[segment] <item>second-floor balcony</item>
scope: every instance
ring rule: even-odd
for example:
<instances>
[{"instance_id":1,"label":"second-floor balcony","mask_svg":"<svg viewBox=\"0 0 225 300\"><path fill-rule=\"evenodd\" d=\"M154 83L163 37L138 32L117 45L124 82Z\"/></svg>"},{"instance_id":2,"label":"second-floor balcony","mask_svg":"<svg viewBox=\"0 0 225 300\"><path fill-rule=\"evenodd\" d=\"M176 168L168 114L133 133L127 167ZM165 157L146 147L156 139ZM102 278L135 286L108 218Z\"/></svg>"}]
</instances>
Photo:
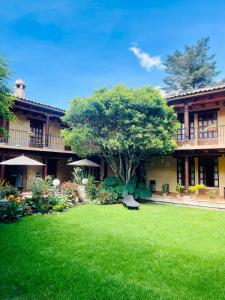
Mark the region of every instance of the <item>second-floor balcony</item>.
<instances>
[{"instance_id":1,"label":"second-floor balcony","mask_svg":"<svg viewBox=\"0 0 225 300\"><path fill-rule=\"evenodd\" d=\"M62 137L50 134L46 135L47 134L38 134L31 132L19 130L11 129L8 132L8 133L7 137L0 137L0 146L14 147L19 148L25 148L42 149L58 151L68 151L70 150L67 146L66 148L64 141Z\"/></svg>"},{"instance_id":2,"label":"second-floor balcony","mask_svg":"<svg viewBox=\"0 0 225 300\"><path fill-rule=\"evenodd\" d=\"M211 124L212 125L204 126L199 126L198 128L194 128L194 127L189 128L189 134L186 136L184 127L179 130L179 133L177 137L176 136L176 141L178 146L178 150L187 149L199 149L203 148L207 149L220 148L225 148L225 125L221 125Z\"/></svg>"}]
</instances>

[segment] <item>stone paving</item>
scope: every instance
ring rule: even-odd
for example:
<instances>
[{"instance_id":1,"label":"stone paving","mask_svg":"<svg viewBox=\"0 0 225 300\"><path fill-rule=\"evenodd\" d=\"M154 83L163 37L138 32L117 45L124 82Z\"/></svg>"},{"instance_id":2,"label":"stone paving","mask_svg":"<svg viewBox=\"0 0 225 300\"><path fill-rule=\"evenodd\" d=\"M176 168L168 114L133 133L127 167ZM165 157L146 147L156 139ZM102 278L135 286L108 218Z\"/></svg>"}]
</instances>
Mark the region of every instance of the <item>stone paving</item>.
<instances>
[{"instance_id":1,"label":"stone paving","mask_svg":"<svg viewBox=\"0 0 225 300\"><path fill-rule=\"evenodd\" d=\"M183 197L179 199L174 197L169 196L165 196L153 195L151 199L150 199L152 202L159 203L175 204L180 205L196 207L204 208L219 209L225 210L225 198L224 200L218 199L220 200L214 199L216 200L204 199L199 199L197 200L190 197Z\"/></svg>"}]
</instances>

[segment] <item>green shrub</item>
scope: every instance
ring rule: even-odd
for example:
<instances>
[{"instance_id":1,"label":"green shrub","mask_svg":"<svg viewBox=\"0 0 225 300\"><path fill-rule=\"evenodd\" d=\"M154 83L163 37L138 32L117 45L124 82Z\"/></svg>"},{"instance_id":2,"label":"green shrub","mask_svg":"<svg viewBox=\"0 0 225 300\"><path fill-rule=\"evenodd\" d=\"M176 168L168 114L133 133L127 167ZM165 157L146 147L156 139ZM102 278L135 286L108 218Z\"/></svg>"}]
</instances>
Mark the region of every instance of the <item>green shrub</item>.
<instances>
[{"instance_id":1,"label":"green shrub","mask_svg":"<svg viewBox=\"0 0 225 300\"><path fill-rule=\"evenodd\" d=\"M4 199L9 196L11 195L15 196L19 196L19 191L16 187L9 184L4 184L6 185L1 185L0 188L0 200Z\"/></svg>"},{"instance_id":2,"label":"green shrub","mask_svg":"<svg viewBox=\"0 0 225 300\"><path fill-rule=\"evenodd\" d=\"M61 198L57 195L49 195L48 197L49 205L53 207L54 206L60 203L61 202Z\"/></svg>"},{"instance_id":3,"label":"green shrub","mask_svg":"<svg viewBox=\"0 0 225 300\"><path fill-rule=\"evenodd\" d=\"M117 177L113 177L109 176L103 182L103 189L104 189L109 192L113 193L115 199L120 200L124 195L129 194L133 195L135 199L145 199L150 197L151 196L151 192L147 189L145 184L143 183L138 183L137 178L136 176L132 176L128 184L123 184Z\"/></svg>"},{"instance_id":4,"label":"green shrub","mask_svg":"<svg viewBox=\"0 0 225 300\"><path fill-rule=\"evenodd\" d=\"M177 183L175 188L175 192L178 194L181 192L182 186L181 184Z\"/></svg>"},{"instance_id":5,"label":"green shrub","mask_svg":"<svg viewBox=\"0 0 225 300\"><path fill-rule=\"evenodd\" d=\"M99 193L98 198L98 202L103 205L106 205L118 203L118 199L116 199L114 194L111 192L104 190L100 190Z\"/></svg>"},{"instance_id":6,"label":"green shrub","mask_svg":"<svg viewBox=\"0 0 225 300\"><path fill-rule=\"evenodd\" d=\"M34 212L35 207L34 206L34 202L33 204L32 198L26 197L23 200L22 198L21 204L23 212L23 216L30 215Z\"/></svg>"},{"instance_id":7,"label":"green shrub","mask_svg":"<svg viewBox=\"0 0 225 300\"><path fill-rule=\"evenodd\" d=\"M50 176L48 176L44 179L36 179L32 187L32 201L34 205L34 211L37 212L46 213L50 210L51 206L49 204L49 196L54 195L54 194L56 191L56 190L53 185L52 180Z\"/></svg>"},{"instance_id":8,"label":"green shrub","mask_svg":"<svg viewBox=\"0 0 225 300\"><path fill-rule=\"evenodd\" d=\"M166 184L162 184L162 193L164 194L169 192L169 184L165 183Z\"/></svg>"},{"instance_id":9,"label":"green shrub","mask_svg":"<svg viewBox=\"0 0 225 300\"><path fill-rule=\"evenodd\" d=\"M66 208L64 203L59 203L61 204L57 204L52 207L53 211L61 212Z\"/></svg>"},{"instance_id":10,"label":"green shrub","mask_svg":"<svg viewBox=\"0 0 225 300\"><path fill-rule=\"evenodd\" d=\"M92 176L88 176L88 181L86 187L86 189L88 200L89 201L91 202L97 199L98 197L98 189L95 184L94 181L94 177Z\"/></svg>"},{"instance_id":11,"label":"green shrub","mask_svg":"<svg viewBox=\"0 0 225 300\"><path fill-rule=\"evenodd\" d=\"M20 204L20 197L16 196L10 195L7 200L1 200L0 203L0 222L6 223L10 223L16 221L22 214L22 207Z\"/></svg>"}]
</instances>

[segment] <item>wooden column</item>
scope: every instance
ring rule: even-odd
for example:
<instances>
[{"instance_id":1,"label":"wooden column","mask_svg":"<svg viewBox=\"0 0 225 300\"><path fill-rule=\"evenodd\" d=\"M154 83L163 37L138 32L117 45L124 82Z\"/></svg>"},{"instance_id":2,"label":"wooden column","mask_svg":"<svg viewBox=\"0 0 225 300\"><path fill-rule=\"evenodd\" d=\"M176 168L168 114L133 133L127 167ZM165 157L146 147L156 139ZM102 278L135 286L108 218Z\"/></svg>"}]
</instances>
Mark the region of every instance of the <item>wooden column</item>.
<instances>
[{"instance_id":1,"label":"wooden column","mask_svg":"<svg viewBox=\"0 0 225 300\"><path fill-rule=\"evenodd\" d=\"M4 180L5 178L5 166L4 165L0 165L0 180ZM4 161L4 156L2 153L1 161Z\"/></svg>"},{"instance_id":2,"label":"wooden column","mask_svg":"<svg viewBox=\"0 0 225 300\"><path fill-rule=\"evenodd\" d=\"M188 195L189 183L189 158L186 154L184 161L184 182L185 186L184 191L186 195Z\"/></svg>"},{"instance_id":3,"label":"wooden column","mask_svg":"<svg viewBox=\"0 0 225 300\"><path fill-rule=\"evenodd\" d=\"M48 169L47 160L47 156L45 156L44 161L45 166L43 166L43 178L46 178L48 174Z\"/></svg>"},{"instance_id":4,"label":"wooden column","mask_svg":"<svg viewBox=\"0 0 225 300\"><path fill-rule=\"evenodd\" d=\"M46 117L45 132L45 147L48 147L49 143L49 120L50 118L48 114Z\"/></svg>"},{"instance_id":5,"label":"wooden column","mask_svg":"<svg viewBox=\"0 0 225 300\"><path fill-rule=\"evenodd\" d=\"M189 109L188 104L185 104L184 107L184 119L185 135L185 141L188 142L189 138Z\"/></svg>"}]
</instances>

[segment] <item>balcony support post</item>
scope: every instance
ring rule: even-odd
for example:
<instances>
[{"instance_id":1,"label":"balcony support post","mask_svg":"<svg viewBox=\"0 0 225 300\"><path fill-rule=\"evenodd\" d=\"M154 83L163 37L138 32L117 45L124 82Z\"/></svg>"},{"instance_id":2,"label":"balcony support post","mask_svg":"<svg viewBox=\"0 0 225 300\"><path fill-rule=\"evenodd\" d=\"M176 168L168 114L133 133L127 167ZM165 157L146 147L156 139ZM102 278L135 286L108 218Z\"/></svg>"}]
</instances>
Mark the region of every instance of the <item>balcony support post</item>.
<instances>
[{"instance_id":1,"label":"balcony support post","mask_svg":"<svg viewBox=\"0 0 225 300\"><path fill-rule=\"evenodd\" d=\"M184 107L184 119L185 135L185 142L188 142L189 138L189 109L188 104L185 104Z\"/></svg>"},{"instance_id":2,"label":"balcony support post","mask_svg":"<svg viewBox=\"0 0 225 300\"><path fill-rule=\"evenodd\" d=\"M47 156L45 156L44 159L44 163L45 165L43 167L43 178L46 178L48 174L48 167L47 160Z\"/></svg>"},{"instance_id":3,"label":"balcony support post","mask_svg":"<svg viewBox=\"0 0 225 300\"><path fill-rule=\"evenodd\" d=\"M0 165L0 180L4 180L5 178L5 166L4 165ZM4 155L2 152L1 161L4 161L5 157L4 159Z\"/></svg>"},{"instance_id":4,"label":"balcony support post","mask_svg":"<svg viewBox=\"0 0 225 300\"><path fill-rule=\"evenodd\" d=\"M48 114L46 117L45 133L45 147L48 147L49 143L49 121L50 117Z\"/></svg>"},{"instance_id":5,"label":"balcony support post","mask_svg":"<svg viewBox=\"0 0 225 300\"><path fill-rule=\"evenodd\" d=\"M188 195L189 189L189 157L186 155L184 159L184 185L185 183L184 191L185 195Z\"/></svg>"}]
</instances>

